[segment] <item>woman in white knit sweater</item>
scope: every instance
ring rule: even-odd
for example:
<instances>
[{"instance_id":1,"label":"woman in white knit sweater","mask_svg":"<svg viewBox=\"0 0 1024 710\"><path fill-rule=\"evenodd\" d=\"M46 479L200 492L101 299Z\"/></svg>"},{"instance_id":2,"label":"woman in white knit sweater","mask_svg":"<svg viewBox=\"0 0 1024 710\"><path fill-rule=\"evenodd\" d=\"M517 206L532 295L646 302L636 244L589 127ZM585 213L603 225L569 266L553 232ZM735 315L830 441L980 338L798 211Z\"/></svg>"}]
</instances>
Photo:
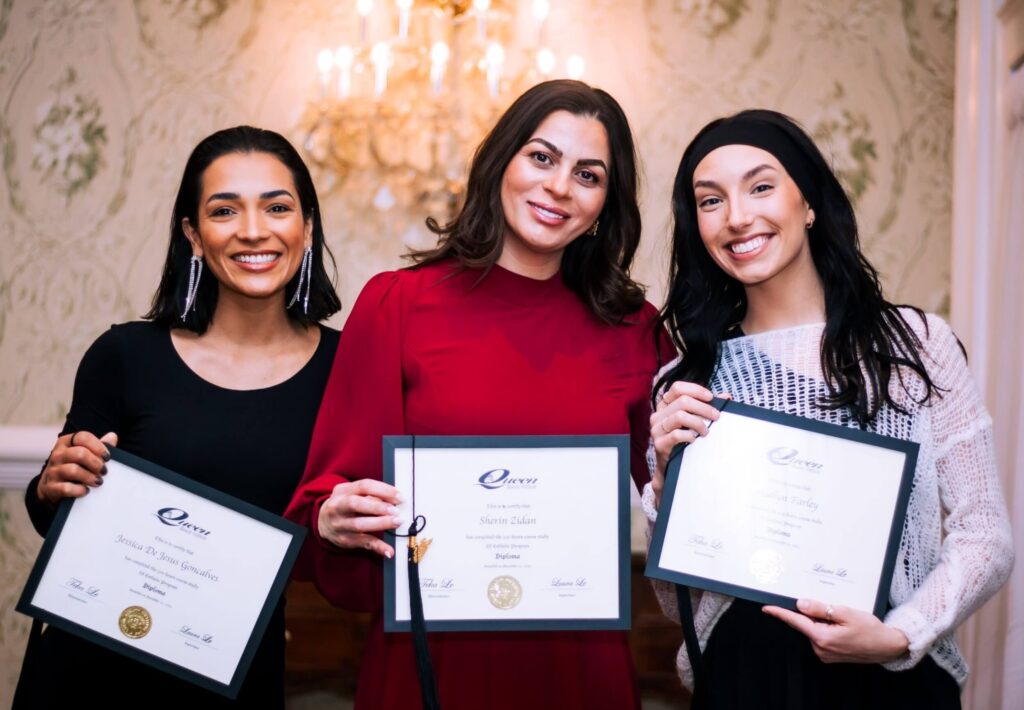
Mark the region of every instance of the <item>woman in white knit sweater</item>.
<instances>
[{"instance_id":1,"label":"woman in white knit sweater","mask_svg":"<svg viewBox=\"0 0 1024 710\"><path fill-rule=\"evenodd\" d=\"M957 708L967 669L953 637L954 629L1005 582L1013 562L1009 526L994 461L990 420L968 371L962 347L942 318L885 301L876 272L861 253L852 205L813 141L791 119L774 112L754 109L706 125L684 153L673 191L674 245L670 291L663 319L683 355L663 370L655 387L656 411L652 418L652 482L644 489L644 511L655 521L669 453L676 446L713 433L717 411L709 405L713 391L753 405L918 442L920 451L884 622L866 612L826 604L828 600L799 600L799 613L696 590L680 596L673 584L655 583L661 603L670 618L691 613L701 656L684 646L678 656L679 675L692 690L696 680L695 708ZM695 678L690 656L699 661L700 677Z\"/></svg>"}]
</instances>

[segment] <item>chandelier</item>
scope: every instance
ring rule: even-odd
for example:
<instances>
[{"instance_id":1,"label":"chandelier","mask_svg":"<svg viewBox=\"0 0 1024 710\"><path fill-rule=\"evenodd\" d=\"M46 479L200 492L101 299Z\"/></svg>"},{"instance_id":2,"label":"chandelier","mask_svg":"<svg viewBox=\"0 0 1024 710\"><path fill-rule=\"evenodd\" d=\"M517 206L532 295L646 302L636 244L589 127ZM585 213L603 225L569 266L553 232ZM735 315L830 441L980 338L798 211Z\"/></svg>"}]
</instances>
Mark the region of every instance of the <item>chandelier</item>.
<instances>
[{"instance_id":1,"label":"chandelier","mask_svg":"<svg viewBox=\"0 0 1024 710\"><path fill-rule=\"evenodd\" d=\"M309 102L299 127L307 158L319 172L326 191L340 188L356 199L366 199L381 212L395 207L422 208L439 217L452 217L464 192L468 166L472 152L509 102L529 86L557 75L580 79L585 69L581 56L567 53L561 57L546 44L550 0L523 2L486 0L355 0L354 9L359 22L346 43L319 51L317 59L318 95Z\"/></svg>"}]
</instances>

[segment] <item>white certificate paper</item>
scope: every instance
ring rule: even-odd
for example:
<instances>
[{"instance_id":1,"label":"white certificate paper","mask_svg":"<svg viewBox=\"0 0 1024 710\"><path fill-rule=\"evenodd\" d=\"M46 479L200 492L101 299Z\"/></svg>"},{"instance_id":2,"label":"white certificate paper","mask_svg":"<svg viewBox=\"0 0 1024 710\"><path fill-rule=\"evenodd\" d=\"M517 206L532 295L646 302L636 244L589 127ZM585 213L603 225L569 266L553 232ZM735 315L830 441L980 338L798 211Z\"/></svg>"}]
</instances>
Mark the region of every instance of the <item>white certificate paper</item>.
<instances>
[{"instance_id":1,"label":"white certificate paper","mask_svg":"<svg viewBox=\"0 0 1024 710\"><path fill-rule=\"evenodd\" d=\"M622 629L629 625L628 436L582 437L415 437L385 437L385 476L403 495L400 532L407 531L414 514L426 518L426 527L419 539L432 539L418 570L427 630ZM394 538L397 555L385 568L385 631L409 630L410 612L406 539Z\"/></svg>"},{"instance_id":2,"label":"white certificate paper","mask_svg":"<svg viewBox=\"0 0 1024 710\"><path fill-rule=\"evenodd\" d=\"M65 503L47 538L17 609L233 698L236 695L268 620L279 598L303 536L301 528L267 512L114 449L102 487L91 490L88 496Z\"/></svg>"},{"instance_id":3,"label":"white certificate paper","mask_svg":"<svg viewBox=\"0 0 1024 710\"><path fill-rule=\"evenodd\" d=\"M811 598L883 615L916 459L917 444L717 399L724 409L706 436L689 445L672 461L649 554L647 576L758 601L793 607L797 598Z\"/></svg>"}]
</instances>

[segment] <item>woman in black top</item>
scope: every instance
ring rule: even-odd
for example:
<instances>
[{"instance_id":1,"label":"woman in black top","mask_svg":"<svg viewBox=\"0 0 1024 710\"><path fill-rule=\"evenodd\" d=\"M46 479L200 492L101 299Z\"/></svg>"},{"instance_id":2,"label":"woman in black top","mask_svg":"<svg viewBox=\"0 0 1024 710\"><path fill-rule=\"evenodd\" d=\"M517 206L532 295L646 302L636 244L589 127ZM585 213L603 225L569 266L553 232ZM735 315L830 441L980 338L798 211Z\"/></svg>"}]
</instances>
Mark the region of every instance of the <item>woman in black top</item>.
<instances>
[{"instance_id":1,"label":"woman in black top","mask_svg":"<svg viewBox=\"0 0 1024 710\"><path fill-rule=\"evenodd\" d=\"M317 323L341 307L323 262L327 256L317 198L308 170L291 144L274 132L240 126L208 136L194 150L187 163L174 208L167 261L147 320L114 326L89 348L78 369L70 412L47 464L26 490L26 506L36 530L45 535L61 498L83 496L102 484L110 444L278 514L282 513L301 475L319 404L340 334ZM150 707L283 707L284 623L283 599L269 624L236 703L52 627L40 635L34 628L15 699L15 707L47 707L97 701L107 704L137 703Z\"/></svg>"}]
</instances>

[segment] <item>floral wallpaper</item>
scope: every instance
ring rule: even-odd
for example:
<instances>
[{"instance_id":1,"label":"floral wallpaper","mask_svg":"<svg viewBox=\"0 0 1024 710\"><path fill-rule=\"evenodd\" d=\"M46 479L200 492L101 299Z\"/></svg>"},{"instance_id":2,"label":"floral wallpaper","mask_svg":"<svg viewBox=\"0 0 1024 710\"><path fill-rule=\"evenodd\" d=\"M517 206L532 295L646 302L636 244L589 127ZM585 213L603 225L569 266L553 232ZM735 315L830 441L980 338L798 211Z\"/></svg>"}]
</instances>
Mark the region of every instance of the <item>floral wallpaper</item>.
<instances>
[{"instance_id":1,"label":"floral wallpaper","mask_svg":"<svg viewBox=\"0 0 1024 710\"><path fill-rule=\"evenodd\" d=\"M200 138L219 128L244 122L279 130L301 146L300 120L316 91L315 54L354 26L354 0L49 0L0 0L0 425L58 424L66 410L77 360L91 341L111 323L136 318L147 308L163 259L171 204L187 153ZM658 304L664 291L671 183L683 148L696 130L713 117L754 105L782 110L801 121L825 150L857 205L865 249L882 274L891 299L948 311L951 211L955 1L940 0L552 0L548 42L584 55L587 79L618 97L633 123L644 168L644 237L635 272ZM423 214L403 213L336 184L330 175L317 175L328 238L339 267L339 290L347 307L372 273L397 265L405 244L422 237ZM11 610L39 544L23 513L19 491L0 492L0 706L10 703L29 622Z\"/></svg>"}]
</instances>

